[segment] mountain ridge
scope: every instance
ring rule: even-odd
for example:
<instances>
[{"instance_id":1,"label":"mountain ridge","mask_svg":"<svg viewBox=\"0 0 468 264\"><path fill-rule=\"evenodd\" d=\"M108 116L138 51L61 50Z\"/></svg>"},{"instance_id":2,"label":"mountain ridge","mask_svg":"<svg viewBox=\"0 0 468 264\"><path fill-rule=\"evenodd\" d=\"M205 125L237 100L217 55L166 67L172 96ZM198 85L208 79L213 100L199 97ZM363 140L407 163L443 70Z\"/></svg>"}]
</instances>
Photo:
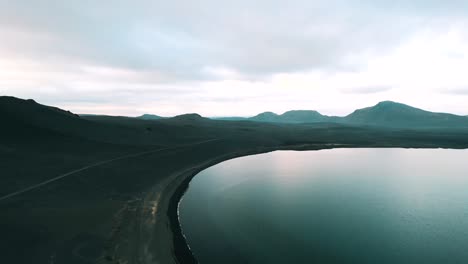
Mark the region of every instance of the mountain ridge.
<instances>
[{"instance_id":1,"label":"mountain ridge","mask_svg":"<svg viewBox=\"0 0 468 264\"><path fill-rule=\"evenodd\" d=\"M291 110L283 113L284 114L279 115L273 112L264 112L257 115L247 119L253 121L268 122L291 123L307 123L322 122L327 121L327 116L322 115L318 111L314 110Z\"/></svg>"},{"instance_id":2,"label":"mountain ridge","mask_svg":"<svg viewBox=\"0 0 468 264\"><path fill-rule=\"evenodd\" d=\"M354 125L360 125L386 127L401 128L429 128L452 127L468 127L468 117L464 116L447 113L432 112L401 103L392 101L382 101L373 106L357 109L351 113L345 116L331 116L323 115L317 111L313 110L292 110L279 115L273 112L264 112L250 118L246 118L245 120L260 122L285 123L317 123L321 122L328 123L334 123Z\"/></svg>"},{"instance_id":3,"label":"mountain ridge","mask_svg":"<svg viewBox=\"0 0 468 264\"><path fill-rule=\"evenodd\" d=\"M235 117L207 118L195 113L179 115L174 117L168 118L150 114L145 114L133 119L141 119L149 122L164 119L170 121L197 122L211 120L236 121L242 121L291 124L310 123L334 123L350 125L370 126L374 126L394 128L442 128L446 127L455 128L468 128L468 117L454 114L432 112L401 103L392 101L382 101L373 106L357 109L351 113L345 116L331 116L323 115L315 110L292 110L279 114L269 111L264 112L252 117ZM52 127L62 126L60 119L67 125L70 121L67 117L70 117L78 122L85 123L93 117L80 116L65 110L50 106L42 105L30 99L25 100L9 96L0 96L0 113L6 118L14 116L33 122L37 125L44 123L50 122ZM50 116L52 121L42 119L42 112Z\"/></svg>"},{"instance_id":4,"label":"mountain ridge","mask_svg":"<svg viewBox=\"0 0 468 264\"><path fill-rule=\"evenodd\" d=\"M371 107L368 107L356 110L342 119L345 123L380 126L387 127L446 127L468 127L468 118L462 116L446 113L440 113L432 112L400 103L391 101L383 101Z\"/></svg>"}]
</instances>

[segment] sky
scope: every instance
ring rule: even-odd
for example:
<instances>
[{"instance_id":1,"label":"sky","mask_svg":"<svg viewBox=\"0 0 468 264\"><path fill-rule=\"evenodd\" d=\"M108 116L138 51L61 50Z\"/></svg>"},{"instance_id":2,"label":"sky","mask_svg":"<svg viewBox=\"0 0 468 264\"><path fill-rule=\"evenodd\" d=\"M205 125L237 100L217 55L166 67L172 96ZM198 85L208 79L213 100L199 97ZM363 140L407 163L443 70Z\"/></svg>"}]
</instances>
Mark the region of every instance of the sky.
<instances>
[{"instance_id":1,"label":"sky","mask_svg":"<svg viewBox=\"0 0 468 264\"><path fill-rule=\"evenodd\" d=\"M77 113L137 116L146 113L168 116L194 112L207 116L251 116L264 111L282 112L295 109L317 110L326 115L346 115L356 109L374 105L380 101L391 100L433 111L468 115L468 0L292 0L288 1L256 0L219 1L215 0L80 0L0 0L0 94L33 99L41 103L60 107Z\"/></svg>"}]
</instances>

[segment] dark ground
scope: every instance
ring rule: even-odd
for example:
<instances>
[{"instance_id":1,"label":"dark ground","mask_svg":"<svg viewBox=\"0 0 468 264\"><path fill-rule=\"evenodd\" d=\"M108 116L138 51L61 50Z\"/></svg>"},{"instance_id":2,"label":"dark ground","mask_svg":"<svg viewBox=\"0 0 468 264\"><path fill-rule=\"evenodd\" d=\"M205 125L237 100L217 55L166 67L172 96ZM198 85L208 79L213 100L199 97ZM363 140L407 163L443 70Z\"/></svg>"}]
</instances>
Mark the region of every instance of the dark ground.
<instances>
[{"instance_id":1,"label":"dark ground","mask_svg":"<svg viewBox=\"0 0 468 264\"><path fill-rule=\"evenodd\" d=\"M127 157L84 170L24 193L5 199L0 198L0 263L119 263L115 255L122 255L124 251L134 256L131 263L146 263L139 256L139 244L124 242L130 239L125 232L134 222L138 206L151 188L166 180L175 173L224 156L278 149L314 149L329 148L337 144L350 147L468 148L468 130L443 128L429 130L397 129L343 125L328 123L283 125L245 121L208 120L195 115L190 115L161 120L140 120L129 118L95 116L79 117L60 110L40 105L34 102L1 97L0 104L1 127L0 134L0 197L94 163L136 153L141 155ZM158 149L162 150L146 153L141 152Z\"/></svg>"}]
</instances>

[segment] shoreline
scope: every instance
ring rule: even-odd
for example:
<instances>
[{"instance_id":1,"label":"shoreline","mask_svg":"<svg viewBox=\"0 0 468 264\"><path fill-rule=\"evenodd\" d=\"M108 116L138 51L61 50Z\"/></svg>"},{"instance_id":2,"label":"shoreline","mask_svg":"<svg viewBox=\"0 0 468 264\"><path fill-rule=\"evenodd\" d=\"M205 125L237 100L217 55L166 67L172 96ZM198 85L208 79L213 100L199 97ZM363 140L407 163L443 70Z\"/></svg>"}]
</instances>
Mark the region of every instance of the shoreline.
<instances>
[{"instance_id":1,"label":"shoreline","mask_svg":"<svg viewBox=\"0 0 468 264\"><path fill-rule=\"evenodd\" d=\"M179 204L181 199L184 195L188 188L192 179L202 171L219 163L232 159L251 155L262 154L278 150L276 149L267 148L269 149L264 149L244 152L240 153L232 153L219 157L200 165L195 169L189 172L183 173L179 176L184 178L171 195L168 207L167 214L171 231L173 235L173 242L172 240L174 259L178 264L197 264L198 262L192 251L191 251L181 228L179 218Z\"/></svg>"},{"instance_id":2,"label":"shoreline","mask_svg":"<svg viewBox=\"0 0 468 264\"><path fill-rule=\"evenodd\" d=\"M313 151L329 149L344 148L395 148L418 149L431 149L435 148L434 146L420 145L415 145L411 146L405 145L389 145L385 144L371 145L339 144L301 144L297 145L289 145L270 147L258 147L250 150L230 153L226 154L199 164L191 169L179 173L170 183L177 185L171 191L169 187L162 191L169 196L169 202L167 205L167 210L165 216L171 233L172 241L170 242L172 247L172 259L174 263L185 264L199 263L191 250L181 229L178 212L179 208L179 202L187 190L192 179L200 172L210 167L222 162L233 159L252 155L263 154L275 151Z\"/></svg>"},{"instance_id":3,"label":"shoreline","mask_svg":"<svg viewBox=\"0 0 468 264\"><path fill-rule=\"evenodd\" d=\"M192 170L180 174L177 178L182 177L183 179L171 194L167 210L167 216L173 238L172 244L173 248L173 257L175 262L181 264L197 264L198 262L187 242L180 225L178 209L180 201L187 190L193 178L202 171L208 168L225 161L237 158L283 150L300 151L307 151L340 148L358 147L353 145L337 144L328 145L320 144L318 145L297 145L289 146L267 147L263 147L251 150L231 153L221 156L201 164Z\"/></svg>"}]
</instances>

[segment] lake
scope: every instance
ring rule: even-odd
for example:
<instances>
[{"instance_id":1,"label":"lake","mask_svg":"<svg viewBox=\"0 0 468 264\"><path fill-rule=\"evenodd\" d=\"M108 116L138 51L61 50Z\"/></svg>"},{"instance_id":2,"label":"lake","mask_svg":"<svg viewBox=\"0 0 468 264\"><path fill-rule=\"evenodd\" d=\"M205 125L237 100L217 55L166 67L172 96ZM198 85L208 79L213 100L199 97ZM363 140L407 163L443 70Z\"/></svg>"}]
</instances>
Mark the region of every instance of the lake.
<instances>
[{"instance_id":1,"label":"lake","mask_svg":"<svg viewBox=\"0 0 468 264\"><path fill-rule=\"evenodd\" d=\"M179 214L181 226L191 250L201 264L220 263L387 263L468 263L468 150L420 149L333 149L328 150L296 152L292 151L281 151L239 158L223 162L207 169L195 176L179 205Z\"/></svg>"}]
</instances>

